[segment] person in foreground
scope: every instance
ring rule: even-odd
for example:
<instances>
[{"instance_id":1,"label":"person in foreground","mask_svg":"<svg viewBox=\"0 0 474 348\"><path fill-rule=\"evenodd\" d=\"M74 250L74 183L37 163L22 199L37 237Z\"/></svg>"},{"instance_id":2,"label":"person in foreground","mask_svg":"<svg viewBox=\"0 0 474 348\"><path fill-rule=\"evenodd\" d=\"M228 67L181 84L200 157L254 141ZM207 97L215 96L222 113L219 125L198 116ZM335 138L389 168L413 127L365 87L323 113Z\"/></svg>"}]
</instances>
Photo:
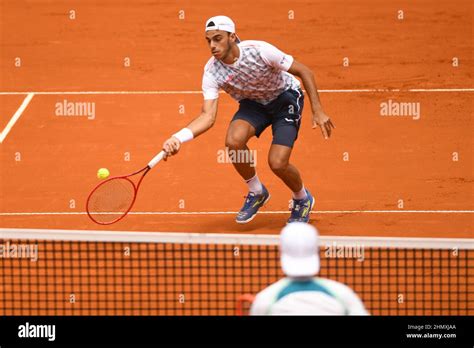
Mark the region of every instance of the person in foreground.
<instances>
[{"instance_id":1,"label":"person in foreground","mask_svg":"<svg viewBox=\"0 0 474 348\"><path fill-rule=\"evenodd\" d=\"M247 143L253 136L259 137L266 128L272 126L273 139L268 156L268 162L272 170L286 185L293 192L293 201L291 215L287 222L308 222L310 212L314 205L314 199L309 190L305 188L299 171L290 161L291 152L299 131L304 103L304 97L299 81L294 76L301 78L311 103L313 128L320 127L325 139L329 138L334 127L330 119L322 110L313 74L309 68L267 42L250 40L241 42L235 33L235 23L227 16L216 16L207 20L205 27L206 40L212 55L204 69L202 85L204 100L201 114L185 127L163 143L163 148L167 156L174 155L179 151L181 144L194 138L210 129L215 122L217 113L219 89L222 89L239 102L239 107L228 128L226 138L226 146L229 151L250 153ZM244 156L251 160L243 161L233 161L234 167L247 184L249 192L239 213L236 218L236 223L248 223L254 218L258 211L270 198L270 193L260 180L255 169L252 156Z\"/></svg>"},{"instance_id":2,"label":"person in foreground","mask_svg":"<svg viewBox=\"0 0 474 348\"><path fill-rule=\"evenodd\" d=\"M364 306L354 291L344 284L328 279L316 276L320 269L318 234L316 229L309 224L296 222L287 225L281 232L280 248L281 266L286 277L269 286L257 294L252 304L250 311L250 315L369 315Z\"/></svg>"}]
</instances>

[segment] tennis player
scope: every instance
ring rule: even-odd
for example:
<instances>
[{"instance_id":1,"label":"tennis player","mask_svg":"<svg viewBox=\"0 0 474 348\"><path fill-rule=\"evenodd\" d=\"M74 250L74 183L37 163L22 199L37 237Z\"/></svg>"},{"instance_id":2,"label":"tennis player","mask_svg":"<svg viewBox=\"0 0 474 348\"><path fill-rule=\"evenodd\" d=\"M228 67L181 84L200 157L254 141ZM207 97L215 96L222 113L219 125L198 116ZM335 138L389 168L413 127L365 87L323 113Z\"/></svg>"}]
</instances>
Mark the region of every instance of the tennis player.
<instances>
[{"instance_id":1,"label":"tennis player","mask_svg":"<svg viewBox=\"0 0 474 348\"><path fill-rule=\"evenodd\" d=\"M176 154L179 150L182 143L189 141L210 129L216 120L218 101L218 90L222 89L239 102L239 108L227 129L226 145L229 150L238 151L248 151L247 142L254 136L259 137L267 127L272 126L273 140L267 157L271 169L286 185L293 192L293 201L291 215L287 222L308 222L310 212L314 205L314 199L309 190L305 188L298 169L290 161L291 152L299 131L304 103L304 97L297 77L301 78L311 103L313 128L320 126L324 138L329 138L334 127L331 121L322 109L313 74L310 69L287 54L268 43L263 41L240 41L235 32L235 24L228 16L215 16L206 21L205 36L212 54L204 69L202 85L204 100L201 114L186 127L175 134L162 145L167 157ZM247 184L249 192L240 211L237 215L236 222L247 223L253 219L258 211L270 198L269 192L259 179L252 161L237 163L233 161L234 167Z\"/></svg>"},{"instance_id":2,"label":"tennis player","mask_svg":"<svg viewBox=\"0 0 474 348\"><path fill-rule=\"evenodd\" d=\"M320 267L318 237L317 231L312 225L297 222L288 224L281 232L280 249L281 266L286 277L271 285L257 294L252 304L250 312L251 315L369 315L358 296L347 286L338 282L316 276Z\"/></svg>"}]
</instances>

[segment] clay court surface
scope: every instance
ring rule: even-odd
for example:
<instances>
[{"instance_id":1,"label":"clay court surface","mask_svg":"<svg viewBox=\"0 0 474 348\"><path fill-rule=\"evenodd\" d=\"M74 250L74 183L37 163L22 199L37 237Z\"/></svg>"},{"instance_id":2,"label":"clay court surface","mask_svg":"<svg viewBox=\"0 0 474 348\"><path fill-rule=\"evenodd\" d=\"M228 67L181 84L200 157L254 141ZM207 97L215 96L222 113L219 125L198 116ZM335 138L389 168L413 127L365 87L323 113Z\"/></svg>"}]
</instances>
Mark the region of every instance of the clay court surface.
<instances>
[{"instance_id":1,"label":"clay court surface","mask_svg":"<svg viewBox=\"0 0 474 348\"><path fill-rule=\"evenodd\" d=\"M131 2L1 1L1 32L0 129L6 135L0 146L1 180L0 227L26 228L99 229L84 215L86 196L97 182L96 169L106 166L114 176L142 168L161 148L161 143L199 114L202 101L200 90L203 67L210 55L203 33L203 22L210 16L222 13L234 18L241 39L258 39L270 42L314 70L323 106L337 127L331 139L325 142L319 131L311 129L309 99L292 161L300 169L306 186L317 196L312 222L323 235L339 235L472 238L473 218L473 110L472 5L470 1L307 1L229 3L213 1L137 1ZM290 193L269 169L265 159L272 138L270 129L250 146L258 151L257 168L260 177L272 193L272 199L252 223L242 226L234 224L234 215L241 205L247 188L229 163L218 163L218 152L224 149L225 131L238 103L221 93L217 124L207 133L183 147L178 156L158 165L144 180L132 215L107 230L277 234L287 219ZM421 112L418 121L409 116L380 116L381 104L389 101L419 103ZM67 102L95 103L95 118L56 116L56 104ZM22 104L28 104L7 132L8 125ZM404 11L404 20L397 19L399 9ZM70 10L75 10L76 19L70 19ZM15 66L15 58L21 58L21 66ZM344 57L349 58L349 66L343 66ZM458 66L453 66L453 57L458 58ZM123 66L128 56L131 66Z\"/></svg>"},{"instance_id":2,"label":"clay court surface","mask_svg":"<svg viewBox=\"0 0 474 348\"><path fill-rule=\"evenodd\" d=\"M85 214L85 200L98 181L96 171L105 166L113 175L128 174L146 165L169 136L189 123L201 111L201 72L210 55L203 33L206 18L221 13L234 18L240 38L268 41L314 70L324 110L337 125L332 138L325 142L318 129L311 129L311 107L308 99L292 160L317 200L311 220L323 236L457 238L472 238L474 205L473 130L473 9L471 1L396 1L392 0L322 1L79 1L24 1L0 0L1 45L0 60L0 228L254 234L277 235L286 222L291 194L268 167L266 158L271 141L271 130L249 144L257 153L257 172L273 196L252 223L240 226L233 221L248 189L230 163L219 163L227 126L238 104L225 94L220 94L218 118L213 129L183 147L178 155L154 168L145 178L131 214L117 224L106 227L95 225ZM131 244L142 253L125 259L122 250L130 244L41 242L40 262L4 260L2 314L235 314L235 302L244 294L254 294L280 277L276 241L272 247L242 248L242 260L234 258L234 246L187 246L183 244ZM352 286L373 314L472 314L472 251L461 251L459 259L448 250L402 251L379 248L368 251L367 262L325 259L322 274ZM420 108L418 116L381 116L382 103L412 103ZM95 107L95 116L57 116L57 104L86 103ZM180 293L187 295L186 304L176 302ZM400 292L407 297L404 305L396 302ZM68 302L73 292L79 297L75 305Z\"/></svg>"}]
</instances>

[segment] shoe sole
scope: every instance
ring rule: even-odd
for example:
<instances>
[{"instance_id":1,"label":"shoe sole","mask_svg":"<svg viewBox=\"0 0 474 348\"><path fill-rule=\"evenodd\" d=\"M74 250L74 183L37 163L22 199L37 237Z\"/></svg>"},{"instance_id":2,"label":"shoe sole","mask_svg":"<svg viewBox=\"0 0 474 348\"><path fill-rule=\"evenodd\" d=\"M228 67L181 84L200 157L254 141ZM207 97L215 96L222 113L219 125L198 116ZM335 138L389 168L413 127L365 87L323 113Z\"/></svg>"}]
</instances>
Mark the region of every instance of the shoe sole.
<instances>
[{"instance_id":1,"label":"shoe sole","mask_svg":"<svg viewBox=\"0 0 474 348\"><path fill-rule=\"evenodd\" d=\"M309 223L310 219L310 217L309 217L312 211L315 204L315 200L313 196L313 200L311 206L310 211L308 215L308 221L304 223ZM286 224L291 223L287 221Z\"/></svg>"},{"instance_id":2,"label":"shoe sole","mask_svg":"<svg viewBox=\"0 0 474 348\"><path fill-rule=\"evenodd\" d=\"M258 211L248 219L243 221L234 220L239 224L244 224L248 223L254 219L258 212ZM265 206L267 202L268 202L271 197L270 193L269 195L265 201L264 201L259 209L264 206Z\"/></svg>"}]
</instances>

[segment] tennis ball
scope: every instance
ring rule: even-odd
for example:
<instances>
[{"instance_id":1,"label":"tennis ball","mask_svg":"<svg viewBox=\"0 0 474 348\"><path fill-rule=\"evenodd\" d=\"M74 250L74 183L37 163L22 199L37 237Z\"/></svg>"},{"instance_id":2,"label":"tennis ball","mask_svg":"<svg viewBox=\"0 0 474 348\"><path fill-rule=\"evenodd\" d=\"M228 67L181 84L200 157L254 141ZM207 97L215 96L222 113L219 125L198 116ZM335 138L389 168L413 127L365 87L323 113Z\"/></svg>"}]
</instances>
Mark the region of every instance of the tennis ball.
<instances>
[{"instance_id":1,"label":"tennis ball","mask_svg":"<svg viewBox=\"0 0 474 348\"><path fill-rule=\"evenodd\" d=\"M109 177L110 173L108 169L106 168L100 168L97 173L97 177L100 179L107 179L105 178Z\"/></svg>"}]
</instances>

